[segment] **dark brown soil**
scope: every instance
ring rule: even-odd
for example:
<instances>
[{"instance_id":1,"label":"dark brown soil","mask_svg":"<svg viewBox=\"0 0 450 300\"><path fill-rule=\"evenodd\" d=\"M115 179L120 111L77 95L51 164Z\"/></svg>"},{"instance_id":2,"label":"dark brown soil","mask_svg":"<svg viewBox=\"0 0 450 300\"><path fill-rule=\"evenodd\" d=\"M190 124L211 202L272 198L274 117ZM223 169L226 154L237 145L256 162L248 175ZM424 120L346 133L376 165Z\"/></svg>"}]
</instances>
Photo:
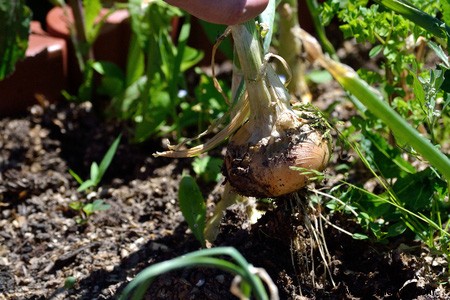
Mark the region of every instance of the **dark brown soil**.
<instances>
[{"instance_id":1,"label":"dark brown soil","mask_svg":"<svg viewBox=\"0 0 450 300\"><path fill-rule=\"evenodd\" d=\"M20 118L4 118L0 123L0 299L113 299L140 270L154 263L167 260L200 249L199 244L190 233L179 209L177 201L177 190L182 170L190 170L190 160L154 159L151 154L162 147L159 141L138 145L129 144L126 131L112 164L99 188L88 195L77 191L78 184L69 174L69 167L86 179L92 161L100 161L110 144L120 132L120 126L98 119L88 105L61 104L57 107L33 107L29 114ZM278 287L281 299L449 299L448 268L445 258L433 256L423 245L406 238L391 241L388 245L355 240L330 226L324 226L324 233L331 259L329 265L334 283L324 273L324 265L316 249L311 255L311 236L305 227L303 205L289 199L281 199L254 225L250 226L242 209L238 207L227 211L215 246L234 246L255 266L265 268ZM150 288L146 299L236 299L229 290L233 276L215 269L195 268L162 275ZM69 208L70 203L79 200L86 202L101 198L112 208L93 214L84 226L76 223L76 213ZM328 221L351 232L358 230L357 225L343 216L335 215ZM203 187L211 209L219 197L220 185L213 187ZM74 277L76 282L72 289L64 288L65 279Z\"/></svg>"}]
</instances>

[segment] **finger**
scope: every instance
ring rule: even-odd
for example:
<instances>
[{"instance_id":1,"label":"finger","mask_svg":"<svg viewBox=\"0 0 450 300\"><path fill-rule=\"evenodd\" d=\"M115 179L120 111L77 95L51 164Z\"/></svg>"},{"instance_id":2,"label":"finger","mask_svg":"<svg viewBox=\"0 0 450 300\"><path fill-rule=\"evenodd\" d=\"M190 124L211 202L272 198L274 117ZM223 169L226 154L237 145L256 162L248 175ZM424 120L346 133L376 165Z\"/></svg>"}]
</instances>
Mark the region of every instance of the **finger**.
<instances>
[{"instance_id":1,"label":"finger","mask_svg":"<svg viewBox=\"0 0 450 300\"><path fill-rule=\"evenodd\" d=\"M177 6L185 10L189 13L208 22L221 24L232 25L244 22L255 17L263 11L267 5L269 0L166 0L167 3Z\"/></svg>"}]
</instances>

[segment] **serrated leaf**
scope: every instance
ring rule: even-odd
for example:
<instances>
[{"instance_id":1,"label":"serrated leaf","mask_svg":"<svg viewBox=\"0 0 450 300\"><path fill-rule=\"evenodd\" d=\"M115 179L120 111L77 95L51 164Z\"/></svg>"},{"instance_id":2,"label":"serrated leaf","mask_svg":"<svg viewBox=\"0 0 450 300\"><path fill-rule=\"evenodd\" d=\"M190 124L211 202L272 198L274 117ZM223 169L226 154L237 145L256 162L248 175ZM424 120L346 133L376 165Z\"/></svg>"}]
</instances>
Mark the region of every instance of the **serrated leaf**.
<instances>
[{"instance_id":1,"label":"serrated leaf","mask_svg":"<svg viewBox=\"0 0 450 300\"><path fill-rule=\"evenodd\" d=\"M197 240L205 247L205 241L204 232L206 221L206 208L205 201L203 197L199 187L193 177L186 175L181 179L178 196L179 200L180 208L182 212L185 219Z\"/></svg>"}]
</instances>

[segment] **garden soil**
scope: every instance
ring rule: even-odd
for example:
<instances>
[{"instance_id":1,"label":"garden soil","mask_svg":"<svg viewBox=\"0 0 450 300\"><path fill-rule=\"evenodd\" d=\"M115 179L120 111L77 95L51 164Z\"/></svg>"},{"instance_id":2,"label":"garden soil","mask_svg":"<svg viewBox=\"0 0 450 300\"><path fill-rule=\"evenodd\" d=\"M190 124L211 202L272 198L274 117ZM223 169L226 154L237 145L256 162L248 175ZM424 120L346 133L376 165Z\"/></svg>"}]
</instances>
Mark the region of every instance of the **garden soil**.
<instances>
[{"instance_id":1,"label":"garden soil","mask_svg":"<svg viewBox=\"0 0 450 300\"><path fill-rule=\"evenodd\" d=\"M190 232L177 203L178 186L183 172L191 172L191 159L154 158L151 154L165 147L160 140L137 144L129 143L129 135L125 132L115 157L100 186L90 193L77 192L78 184L69 173L70 168L84 178L88 178L90 165L94 161L99 162L122 128L114 122L109 123L99 118L88 104L80 105L61 103L57 105L34 106L25 116L0 119L0 299L115 299L135 275L148 266L200 249L200 245ZM281 299L450 299L446 262L443 257L435 256L421 243L401 238L383 244L354 240L336 227L352 232L360 230L357 224L342 215L327 216L323 210L326 222L317 217L319 211L311 211L301 193L296 199L290 198L280 199L266 209L267 213L254 224L249 224L243 205L234 207L227 212L222 222L221 231L213 246L231 246L237 248L251 264L266 270L278 288ZM234 276L218 269L192 268L161 275L150 287L145 299L239 299L229 291ZM83 223L77 222L78 213L68 206L77 200L86 203L101 199L111 208L94 213ZM212 185L201 184L210 213L219 199L223 182ZM326 265L314 241L308 219L314 228L320 228L329 254ZM320 220L322 227L315 226ZM447 281L447 286L439 283Z\"/></svg>"}]
</instances>

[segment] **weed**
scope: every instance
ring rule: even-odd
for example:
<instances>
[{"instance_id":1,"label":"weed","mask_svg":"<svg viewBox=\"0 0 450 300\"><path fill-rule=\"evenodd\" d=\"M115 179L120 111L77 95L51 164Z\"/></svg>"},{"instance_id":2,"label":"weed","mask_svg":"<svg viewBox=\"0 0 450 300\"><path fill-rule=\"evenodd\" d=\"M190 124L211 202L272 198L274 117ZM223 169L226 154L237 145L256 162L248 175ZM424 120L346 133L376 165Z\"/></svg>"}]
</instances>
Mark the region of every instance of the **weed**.
<instances>
[{"instance_id":1,"label":"weed","mask_svg":"<svg viewBox=\"0 0 450 300\"><path fill-rule=\"evenodd\" d=\"M449 33L448 26L433 16L447 14L450 6L434 1L411 1L421 9L403 1L342 1L329 0L318 6L321 13L319 17L327 24L337 15L344 36L372 46L369 57L379 59L379 69L368 70L362 67L357 72L320 54L315 57L351 95L350 98L360 112L360 116L354 116L340 134L350 152L354 152L369 172L362 178L354 178L351 183L345 179L331 189L327 197L326 206L332 213L338 211L351 215L378 241L385 242L400 235L422 241L431 248L447 254L449 209L448 202L448 181L450 177L450 160L440 149L448 143L448 128L442 125L449 122L448 106L449 90L445 79L449 65L446 52ZM347 178L352 169L359 168L356 163L341 166L335 170ZM310 47L308 53L314 56L320 47ZM426 59L431 56L435 58L435 64L432 68ZM375 183L369 188L369 182Z\"/></svg>"},{"instance_id":2,"label":"weed","mask_svg":"<svg viewBox=\"0 0 450 300\"><path fill-rule=\"evenodd\" d=\"M69 206L72 210L76 211L78 214L75 218L76 223L80 225L83 225L87 223L91 215L95 213L95 212L108 210L110 207L110 205L104 202L106 201L98 199L96 200L95 200L91 203L84 203L81 201L75 201L70 203Z\"/></svg>"},{"instance_id":3,"label":"weed","mask_svg":"<svg viewBox=\"0 0 450 300\"><path fill-rule=\"evenodd\" d=\"M78 189L79 192L86 191L98 186L111 163L119 145L121 138L120 134L113 142L101 161L100 166L95 162L91 163L90 174L90 178L84 181L73 170L69 170L70 173L76 180L80 185ZM93 213L106 210L110 208L110 205L104 202L104 200L97 199L90 203L84 203L81 201L76 201L69 204L70 208L79 213L75 220L79 224L85 224Z\"/></svg>"},{"instance_id":4,"label":"weed","mask_svg":"<svg viewBox=\"0 0 450 300\"><path fill-rule=\"evenodd\" d=\"M111 98L109 114L120 119L133 121L135 141L140 142L145 140L152 135L169 133L175 130L179 135L183 127L179 114L178 108L184 97L180 90L186 90L187 86L183 75L185 71L195 65L203 57L202 53L188 46L187 41L190 31L190 24L189 17L176 8L169 5L162 1L150 1L145 5L139 0L130 0L127 7L131 17L132 36L130 42L128 60L125 74L119 69L105 65L95 65L95 69L103 76L99 91ZM173 18L179 18L181 23L180 33L175 43L171 36Z\"/></svg>"},{"instance_id":5,"label":"weed","mask_svg":"<svg viewBox=\"0 0 450 300\"><path fill-rule=\"evenodd\" d=\"M121 139L121 135L119 135L114 141L104 156L100 164L93 162L90 168L90 178L84 181L72 170L69 170L70 173L74 178L80 185L78 189L79 192L84 191L93 187L95 187L99 184L103 177L106 171L109 167L116 152Z\"/></svg>"}]
</instances>

